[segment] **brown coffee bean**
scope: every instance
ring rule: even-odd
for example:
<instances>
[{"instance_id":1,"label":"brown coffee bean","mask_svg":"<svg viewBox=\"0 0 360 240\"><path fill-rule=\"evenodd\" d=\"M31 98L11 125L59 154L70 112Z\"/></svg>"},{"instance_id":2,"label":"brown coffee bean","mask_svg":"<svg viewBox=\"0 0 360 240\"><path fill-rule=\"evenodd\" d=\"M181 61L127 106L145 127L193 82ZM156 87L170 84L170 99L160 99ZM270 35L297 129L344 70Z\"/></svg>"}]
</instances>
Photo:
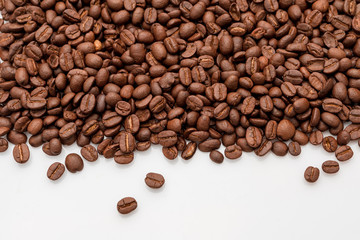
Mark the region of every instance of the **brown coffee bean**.
<instances>
[{"instance_id":1,"label":"brown coffee bean","mask_svg":"<svg viewBox=\"0 0 360 240\"><path fill-rule=\"evenodd\" d=\"M120 150L124 153L130 153L134 151L136 146L135 144L135 140L134 136L131 133L123 131L120 134L120 144L119 142Z\"/></svg>"},{"instance_id":2,"label":"brown coffee bean","mask_svg":"<svg viewBox=\"0 0 360 240\"><path fill-rule=\"evenodd\" d=\"M288 151L288 147L284 142L280 141L277 141L273 143L272 148L273 153L278 156L284 156L286 155Z\"/></svg>"},{"instance_id":3,"label":"brown coffee bean","mask_svg":"<svg viewBox=\"0 0 360 240\"><path fill-rule=\"evenodd\" d=\"M114 159L116 163L121 164L128 164L132 162L134 158L134 153L132 152L128 153L124 153L121 151L116 151L114 154Z\"/></svg>"},{"instance_id":4,"label":"brown coffee bean","mask_svg":"<svg viewBox=\"0 0 360 240\"><path fill-rule=\"evenodd\" d=\"M178 154L178 150L176 146L171 146L173 147L163 147L162 150L163 153L166 158L170 160L175 160L173 159L177 158Z\"/></svg>"},{"instance_id":5,"label":"brown coffee bean","mask_svg":"<svg viewBox=\"0 0 360 240\"><path fill-rule=\"evenodd\" d=\"M304 176L305 180L311 183L313 183L317 181L319 177L320 172L318 168L310 166L305 170Z\"/></svg>"},{"instance_id":6,"label":"brown coffee bean","mask_svg":"<svg viewBox=\"0 0 360 240\"><path fill-rule=\"evenodd\" d=\"M5 139L4 138L0 138L0 152L5 152L8 148L8 141Z\"/></svg>"},{"instance_id":7,"label":"brown coffee bean","mask_svg":"<svg viewBox=\"0 0 360 240\"><path fill-rule=\"evenodd\" d=\"M98 151L97 153L96 148L91 145L84 145L86 146L82 147L81 152L82 157L88 161L92 162L97 160L98 158Z\"/></svg>"},{"instance_id":8,"label":"brown coffee bean","mask_svg":"<svg viewBox=\"0 0 360 240\"><path fill-rule=\"evenodd\" d=\"M165 181L164 177L160 174L156 173L148 173L146 176L145 181L146 185L150 187L151 188L161 188L165 182Z\"/></svg>"},{"instance_id":9,"label":"brown coffee bean","mask_svg":"<svg viewBox=\"0 0 360 240\"><path fill-rule=\"evenodd\" d=\"M70 153L72 154L68 154L65 159L65 165L69 172L70 171L72 173L79 172L77 171L82 171L84 165L83 161L79 155L74 153Z\"/></svg>"},{"instance_id":10,"label":"brown coffee bean","mask_svg":"<svg viewBox=\"0 0 360 240\"><path fill-rule=\"evenodd\" d=\"M284 119L280 121L277 128L277 136L283 140L285 140L285 141L290 139L294 136L295 132L295 128L294 125L288 120Z\"/></svg>"},{"instance_id":11,"label":"brown coffee bean","mask_svg":"<svg viewBox=\"0 0 360 240\"><path fill-rule=\"evenodd\" d=\"M288 147L289 149L289 153L294 156L296 156L300 155L301 151L301 147L299 143L297 142L291 142Z\"/></svg>"},{"instance_id":12,"label":"brown coffee bean","mask_svg":"<svg viewBox=\"0 0 360 240\"><path fill-rule=\"evenodd\" d=\"M263 156L267 154L272 148L272 142L267 140L265 140L255 151L255 154L259 156Z\"/></svg>"},{"instance_id":13,"label":"brown coffee bean","mask_svg":"<svg viewBox=\"0 0 360 240\"><path fill-rule=\"evenodd\" d=\"M250 147L255 148L259 147L262 141L262 136L263 138L261 131L260 132L259 128L254 127L250 126L252 127L247 128L246 133L246 140Z\"/></svg>"},{"instance_id":14,"label":"brown coffee bean","mask_svg":"<svg viewBox=\"0 0 360 240\"><path fill-rule=\"evenodd\" d=\"M237 159L241 157L242 153L242 149L237 145L233 145L226 147L225 152L225 156L229 159Z\"/></svg>"},{"instance_id":15,"label":"brown coffee bean","mask_svg":"<svg viewBox=\"0 0 360 240\"><path fill-rule=\"evenodd\" d=\"M14 146L13 152L13 156L16 162L21 163L21 164L25 163L29 160L30 154L29 148L28 147L25 143L21 143Z\"/></svg>"},{"instance_id":16,"label":"brown coffee bean","mask_svg":"<svg viewBox=\"0 0 360 240\"><path fill-rule=\"evenodd\" d=\"M328 152L335 152L337 148L337 142L335 138L331 136L328 136L323 139L322 144L323 148Z\"/></svg>"},{"instance_id":17,"label":"brown coffee bean","mask_svg":"<svg viewBox=\"0 0 360 240\"><path fill-rule=\"evenodd\" d=\"M340 161L344 161L348 160L353 157L353 152L350 146L344 145L346 146L340 146L335 152L336 158Z\"/></svg>"},{"instance_id":18,"label":"brown coffee bean","mask_svg":"<svg viewBox=\"0 0 360 240\"><path fill-rule=\"evenodd\" d=\"M339 168L339 163L335 161L329 160L327 161L326 161L322 164L322 168L325 173L331 174L336 173L338 172L340 167Z\"/></svg>"},{"instance_id":19,"label":"brown coffee bean","mask_svg":"<svg viewBox=\"0 0 360 240\"><path fill-rule=\"evenodd\" d=\"M137 203L135 199L131 197L126 197L122 199L117 203L117 209L119 213L123 214L127 214L133 211L137 208Z\"/></svg>"},{"instance_id":20,"label":"brown coffee bean","mask_svg":"<svg viewBox=\"0 0 360 240\"><path fill-rule=\"evenodd\" d=\"M323 135L321 131L317 130L317 131L311 133L309 137L309 139L310 143L314 145L318 145L322 143L323 141Z\"/></svg>"},{"instance_id":21,"label":"brown coffee bean","mask_svg":"<svg viewBox=\"0 0 360 240\"><path fill-rule=\"evenodd\" d=\"M174 131L170 130L165 130L167 131L163 131L158 134L159 142L159 144L163 146L164 147L169 147L174 146L177 142L177 135Z\"/></svg>"},{"instance_id":22,"label":"brown coffee bean","mask_svg":"<svg viewBox=\"0 0 360 240\"><path fill-rule=\"evenodd\" d=\"M212 150L214 151L211 151L209 157L210 155L210 159L214 162L219 164L223 162L224 158L223 154L220 152L216 150Z\"/></svg>"},{"instance_id":23,"label":"brown coffee bean","mask_svg":"<svg viewBox=\"0 0 360 240\"><path fill-rule=\"evenodd\" d=\"M197 144L194 142L189 142L186 146L184 150L181 155L182 158L186 160L189 160L195 153L197 148Z\"/></svg>"},{"instance_id":24,"label":"brown coffee bean","mask_svg":"<svg viewBox=\"0 0 360 240\"><path fill-rule=\"evenodd\" d=\"M50 166L47 172L47 176L49 179L54 181L58 179L62 176L65 171L65 167L62 163L56 162L51 165Z\"/></svg>"}]
</instances>

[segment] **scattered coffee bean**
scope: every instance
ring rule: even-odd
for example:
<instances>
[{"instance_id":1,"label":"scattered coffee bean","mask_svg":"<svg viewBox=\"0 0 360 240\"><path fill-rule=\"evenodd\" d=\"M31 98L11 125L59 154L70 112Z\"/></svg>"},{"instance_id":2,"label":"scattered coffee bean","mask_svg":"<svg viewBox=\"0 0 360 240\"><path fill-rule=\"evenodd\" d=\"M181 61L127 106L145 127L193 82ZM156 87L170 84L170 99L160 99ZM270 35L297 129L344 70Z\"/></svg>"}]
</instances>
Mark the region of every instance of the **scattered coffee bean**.
<instances>
[{"instance_id":1,"label":"scattered coffee bean","mask_svg":"<svg viewBox=\"0 0 360 240\"><path fill-rule=\"evenodd\" d=\"M98 153L95 147L91 145L84 145L86 146L82 147L81 152L82 157L88 161L92 162L97 160L98 158Z\"/></svg>"},{"instance_id":2,"label":"scattered coffee bean","mask_svg":"<svg viewBox=\"0 0 360 240\"><path fill-rule=\"evenodd\" d=\"M336 158L340 161L345 161L351 159L353 155L353 152L350 146L344 145L345 146L340 146L335 152Z\"/></svg>"},{"instance_id":3,"label":"scattered coffee bean","mask_svg":"<svg viewBox=\"0 0 360 240\"><path fill-rule=\"evenodd\" d=\"M137 208L137 203L135 199L131 197L126 197L122 199L117 203L117 210L122 214L127 214L133 211Z\"/></svg>"},{"instance_id":4,"label":"scattered coffee bean","mask_svg":"<svg viewBox=\"0 0 360 240\"><path fill-rule=\"evenodd\" d=\"M56 162L49 167L49 168L47 172L47 177L52 180L56 180L60 178L63 174L65 171L65 167L62 163Z\"/></svg>"},{"instance_id":5,"label":"scattered coffee bean","mask_svg":"<svg viewBox=\"0 0 360 240\"><path fill-rule=\"evenodd\" d=\"M78 154L72 153L68 155L67 155L65 159L65 165L69 172L74 173L82 170L84 166L83 160L81 158Z\"/></svg>"},{"instance_id":6,"label":"scattered coffee bean","mask_svg":"<svg viewBox=\"0 0 360 240\"><path fill-rule=\"evenodd\" d=\"M8 148L8 141L5 139L4 138L0 138L0 152L5 152Z\"/></svg>"},{"instance_id":7,"label":"scattered coffee bean","mask_svg":"<svg viewBox=\"0 0 360 240\"><path fill-rule=\"evenodd\" d=\"M325 173L327 173L331 174L335 173L339 171L339 163L335 161L329 160L327 161L326 161L322 164L322 168Z\"/></svg>"},{"instance_id":8,"label":"scattered coffee bean","mask_svg":"<svg viewBox=\"0 0 360 240\"><path fill-rule=\"evenodd\" d=\"M146 176L145 181L146 185L150 187L151 188L161 188L165 182L165 181L164 177L160 174L156 173L148 173Z\"/></svg>"},{"instance_id":9,"label":"scattered coffee bean","mask_svg":"<svg viewBox=\"0 0 360 240\"><path fill-rule=\"evenodd\" d=\"M220 152L216 150L214 150L210 152L210 158L213 162L218 163L219 163L219 164L223 162L224 158L223 154Z\"/></svg>"},{"instance_id":10,"label":"scattered coffee bean","mask_svg":"<svg viewBox=\"0 0 360 240\"><path fill-rule=\"evenodd\" d=\"M304 176L305 180L311 183L313 183L317 181L319 177L320 172L318 168L310 166L305 170Z\"/></svg>"},{"instance_id":11,"label":"scattered coffee bean","mask_svg":"<svg viewBox=\"0 0 360 240\"><path fill-rule=\"evenodd\" d=\"M21 163L21 164L25 163L29 160L30 154L30 153L29 149L27 145L23 143L22 143L14 146L13 152L13 156L16 162Z\"/></svg>"}]
</instances>

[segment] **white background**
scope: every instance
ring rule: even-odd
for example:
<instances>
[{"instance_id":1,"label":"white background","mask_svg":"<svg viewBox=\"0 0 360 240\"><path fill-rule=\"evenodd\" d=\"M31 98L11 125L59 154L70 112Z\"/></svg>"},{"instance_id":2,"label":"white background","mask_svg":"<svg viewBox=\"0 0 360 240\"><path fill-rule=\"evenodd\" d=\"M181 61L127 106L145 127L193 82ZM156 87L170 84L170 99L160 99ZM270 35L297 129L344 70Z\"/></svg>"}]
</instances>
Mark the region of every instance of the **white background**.
<instances>
[{"instance_id":1,"label":"white background","mask_svg":"<svg viewBox=\"0 0 360 240\"><path fill-rule=\"evenodd\" d=\"M0 154L0 239L6 240L17 239L60 239L162 239L166 240L189 239L207 239L284 240L323 239L330 240L347 239L351 240L360 238L360 167L358 146L355 142L351 144L356 155L350 160L341 164L341 170L336 175L329 175L322 172L318 181L314 184L307 183L303 177L304 171L309 164L321 168L322 161L334 159L334 155L324 151L321 146L314 147L309 144L303 148L300 156L277 157L271 153L264 157L258 157L253 153L244 153L239 160L225 160L221 166L210 161L207 153L198 152L189 162L179 158L172 161L164 158L159 147L152 147L148 152L137 152L134 162L125 166L116 164L113 160L100 158L94 163L86 162L82 172L74 174L67 171L58 181L53 182L46 177L47 168L55 161L63 162L67 153L80 152L78 146L64 147L62 154L56 157L49 157L42 152L41 148L31 149L31 159L22 166L12 159L12 144L6 153ZM116 203L125 196L133 196L138 202L138 208L129 215L122 215L117 212ZM147 187L143 181L148 172L157 172L164 175L166 182L162 189L154 190Z\"/></svg>"}]
</instances>

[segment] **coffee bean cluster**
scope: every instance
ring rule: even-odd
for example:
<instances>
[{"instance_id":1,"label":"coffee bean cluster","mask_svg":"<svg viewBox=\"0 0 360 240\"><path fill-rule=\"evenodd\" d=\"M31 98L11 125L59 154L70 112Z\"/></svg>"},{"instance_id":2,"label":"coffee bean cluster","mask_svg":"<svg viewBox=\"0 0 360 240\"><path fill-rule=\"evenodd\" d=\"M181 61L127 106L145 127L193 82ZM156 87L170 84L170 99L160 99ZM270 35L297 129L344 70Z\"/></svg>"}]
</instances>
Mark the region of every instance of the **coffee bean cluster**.
<instances>
[{"instance_id":1,"label":"coffee bean cluster","mask_svg":"<svg viewBox=\"0 0 360 240\"><path fill-rule=\"evenodd\" d=\"M217 163L223 162L225 156L217 150L222 144L226 147L224 154L227 159L237 159L245 152L253 152L260 157L271 151L278 156L291 155L296 156L301 153L301 146L307 144L322 145L327 152L334 152L338 161L347 161L353 154L348 141L360 139L360 38L360 7L356 0L164 0L0 0L0 8L3 18L0 22L0 57L3 61L0 70L0 136L7 136L0 139L0 151L8 149L8 141L16 145L13 152L15 160L24 164L29 158L26 132L30 133L29 144L34 147L42 146L44 153L53 156L60 155L63 145L77 144L82 147L81 154L87 161L95 161L99 154L120 164L127 164L133 161L135 151L145 151L153 144L160 144L165 158L174 159L179 155L187 161L199 150L210 154L210 159ZM84 161L78 154L70 154L64 162L70 172L82 171ZM49 167L48 177L54 180L60 177L65 168L62 163L55 163ZM305 179L314 183L320 174L317 168L311 167L305 171ZM337 162L328 161L321 167L328 173L338 172ZM136 207L136 201L125 199L119 205L119 210ZM328 130L333 136L323 137L323 132Z\"/></svg>"}]
</instances>

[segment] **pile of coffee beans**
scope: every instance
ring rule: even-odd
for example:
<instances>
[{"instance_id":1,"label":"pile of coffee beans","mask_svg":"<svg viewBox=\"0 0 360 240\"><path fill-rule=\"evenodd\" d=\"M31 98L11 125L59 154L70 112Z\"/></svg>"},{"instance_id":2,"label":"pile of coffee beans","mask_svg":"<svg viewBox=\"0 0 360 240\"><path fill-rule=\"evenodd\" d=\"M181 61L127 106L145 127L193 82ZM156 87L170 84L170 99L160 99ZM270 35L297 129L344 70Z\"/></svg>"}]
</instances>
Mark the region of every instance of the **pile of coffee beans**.
<instances>
[{"instance_id":1,"label":"pile of coffee beans","mask_svg":"<svg viewBox=\"0 0 360 240\"><path fill-rule=\"evenodd\" d=\"M360 38L360 4L355 0L121 0L0 0L2 19L0 23L0 57L3 61L0 66L0 137L0 151L6 151L9 141L15 145L13 152L14 158L19 164L28 161L30 153L26 142L35 147L41 146L45 153L52 156L60 155L63 145L79 144L83 159L96 162L99 154L120 164L127 164L133 161L135 151L145 151L153 144L160 144L165 157L171 160L179 155L187 161L198 151L209 152L211 161L222 163L224 158L237 159L245 152L252 152L261 157L271 151L278 156L300 155L302 146L309 143L322 146L328 152L333 152L339 161L349 160L353 155L348 141L360 139ZM82 171L84 164L80 155L71 154L66 157L65 166L58 162L51 165L47 175L52 180L58 179L66 169L71 172ZM127 198L119 201L118 210L125 213L137 207L136 200ZM165 182L161 177L151 174L145 179L148 186L159 187ZM319 176L319 168L309 167L305 172L305 180L315 182ZM326 161L321 168L327 173L335 173L340 169L336 161ZM224 154L217 150L222 144L226 147ZM323 132L328 130L333 136L324 137Z\"/></svg>"}]
</instances>

